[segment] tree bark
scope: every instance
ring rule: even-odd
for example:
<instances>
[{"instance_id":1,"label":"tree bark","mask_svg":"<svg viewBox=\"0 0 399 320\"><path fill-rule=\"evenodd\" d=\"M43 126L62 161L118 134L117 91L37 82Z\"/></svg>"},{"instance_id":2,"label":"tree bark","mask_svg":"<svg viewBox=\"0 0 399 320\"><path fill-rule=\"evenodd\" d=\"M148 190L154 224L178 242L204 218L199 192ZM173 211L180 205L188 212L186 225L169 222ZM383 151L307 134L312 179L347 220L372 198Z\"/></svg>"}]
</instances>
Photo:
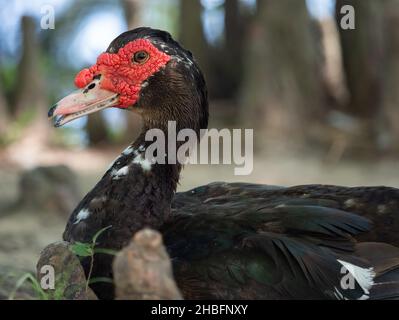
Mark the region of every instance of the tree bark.
<instances>
[{"instance_id":1,"label":"tree bark","mask_svg":"<svg viewBox=\"0 0 399 320\"><path fill-rule=\"evenodd\" d=\"M354 117L360 122L358 127L361 131L356 133L357 139L353 144L372 149L376 148L377 126L377 116L381 107L381 93L382 47L383 36L382 31L382 11L383 3L376 1L352 0L337 0L336 5L336 15L342 51L343 63L349 95L349 100L347 105L344 109L346 112ZM355 30L345 30L340 27L341 18L344 16L339 12L344 5L350 5L354 7L355 11Z\"/></svg>"},{"instance_id":2,"label":"tree bark","mask_svg":"<svg viewBox=\"0 0 399 320\"><path fill-rule=\"evenodd\" d=\"M143 5L143 1L141 0L123 0L122 5L123 3L124 11L129 30L139 27L141 24L140 13Z\"/></svg>"},{"instance_id":3,"label":"tree bark","mask_svg":"<svg viewBox=\"0 0 399 320\"><path fill-rule=\"evenodd\" d=\"M243 117L248 125L257 130L258 134L273 139L278 139L279 143L285 142L291 146L296 145L301 145L313 139L312 126L318 124L323 114L321 106L323 95L323 88L321 82L321 55L311 20L306 7L305 1L291 0L264 0L259 7L259 11L249 34L249 43L244 63L245 74L241 98ZM264 140L258 142L264 144Z\"/></svg>"},{"instance_id":4,"label":"tree bark","mask_svg":"<svg viewBox=\"0 0 399 320\"><path fill-rule=\"evenodd\" d=\"M216 57L216 68L219 65L223 67L223 72L214 75L219 76L216 84L219 88L220 96L235 99L237 96L237 92L242 82L243 68L243 50L245 43L242 39L246 39L247 27L249 20L247 15L240 11L240 4L238 0L225 1L225 22L225 43L222 54Z\"/></svg>"},{"instance_id":5,"label":"tree bark","mask_svg":"<svg viewBox=\"0 0 399 320\"><path fill-rule=\"evenodd\" d=\"M86 131L88 136L89 143L91 146L95 146L101 144L109 142L107 131L107 128L105 120L104 120L102 112L98 112L93 114L92 114L87 117Z\"/></svg>"},{"instance_id":6,"label":"tree bark","mask_svg":"<svg viewBox=\"0 0 399 320\"><path fill-rule=\"evenodd\" d=\"M205 37L201 18L201 14L203 9L200 0L180 0L180 28L179 39L183 46L191 51L199 64L206 77L209 75L208 50L208 46Z\"/></svg>"},{"instance_id":7,"label":"tree bark","mask_svg":"<svg viewBox=\"0 0 399 320\"><path fill-rule=\"evenodd\" d=\"M46 95L42 69L40 63L40 49L35 32L36 27L35 22L31 17L23 16L21 25L22 33L22 46L23 50L21 60L18 69L16 88L14 89L15 101L14 112L17 116L26 111L32 112L36 112L45 106L47 107L47 95Z\"/></svg>"},{"instance_id":8,"label":"tree bark","mask_svg":"<svg viewBox=\"0 0 399 320\"><path fill-rule=\"evenodd\" d=\"M29 160L33 160L33 154L37 154L41 152L42 148L48 144L50 135L49 134L50 124L46 116L49 104L46 89L44 71L40 60L41 53L39 41L35 32L36 28L35 20L31 17L24 16L21 21L22 37L22 56L18 68L16 85L13 91L14 99L15 103L13 104L11 112L14 118L18 118L22 116L29 120L29 124L24 129L16 146L11 146L10 152L21 156L25 152L30 153Z\"/></svg>"},{"instance_id":9,"label":"tree bark","mask_svg":"<svg viewBox=\"0 0 399 320\"><path fill-rule=\"evenodd\" d=\"M383 83L383 104L384 120L387 125L385 127L388 139L382 146L391 151L399 152L399 92L398 88L399 84L399 63L398 59L399 53L399 2L394 0L388 0L385 2L384 13L384 29L383 33L385 37L385 48L383 72L384 76Z\"/></svg>"},{"instance_id":10,"label":"tree bark","mask_svg":"<svg viewBox=\"0 0 399 320\"><path fill-rule=\"evenodd\" d=\"M9 123L10 119L9 118L9 112L8 103L3 91L3 90L0 83L0 135L2 136L6 133ZM2 139L0 137L0 143Z\"/></svg>"},{"instance_id":11,"label":"tree bark","mask_svg":"<svg viewBox=\"0 0 399 320\"><path fill-rule=\"evenodd\" d=\"M242 45L242 40L244 37L242 26L242 21L240 15L239 0L231 0L229 1L225 1L225 36L226 46L229 50L231 55L238 56L240 53ZM234 51L238 48L238 52Z\"/></svg>"}]
</instances>

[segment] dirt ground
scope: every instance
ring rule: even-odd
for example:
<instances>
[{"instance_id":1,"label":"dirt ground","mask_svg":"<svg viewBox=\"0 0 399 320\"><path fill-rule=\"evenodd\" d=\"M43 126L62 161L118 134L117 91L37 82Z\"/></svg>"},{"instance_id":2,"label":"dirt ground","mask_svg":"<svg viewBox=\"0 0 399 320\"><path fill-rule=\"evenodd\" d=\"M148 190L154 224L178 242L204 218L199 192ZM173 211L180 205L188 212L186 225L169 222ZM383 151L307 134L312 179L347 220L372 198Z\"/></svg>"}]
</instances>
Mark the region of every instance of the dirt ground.
<instances>
[{"instance_id":1,"label":"dirt ground","mask_svg":"<svg viewBox=\"0 0 399 320\"><path fill-rule=\"evenodd\" d=\"M253 174L246 176L234 176L234 166L218 165L189 165L184 169L178 190L183 191L199 185L215 181L243 181L285 186L311 183L334 184L349 186L364 185L383 185L399 187L399 161L393 160L379 160L372 163L342 162L335 164L325 164L318 158L310 156L272 156L255 157ZM18 199L18 181L23 165L22 157L0 162L0 265L6 265L23 269L34 270L36 262L42 248L54 241L60 240L67 218L57 213L31 212L27 210L22 211L8 209ZM42 154L40 159L35 159L35 163L46 165L63 163L71 167L77 173L82 196L96 183L111 162L119 152L118 150L99 151L93 150L78 150L72 151L52 150L52 152Z\"/></svg>"}]
</instances>

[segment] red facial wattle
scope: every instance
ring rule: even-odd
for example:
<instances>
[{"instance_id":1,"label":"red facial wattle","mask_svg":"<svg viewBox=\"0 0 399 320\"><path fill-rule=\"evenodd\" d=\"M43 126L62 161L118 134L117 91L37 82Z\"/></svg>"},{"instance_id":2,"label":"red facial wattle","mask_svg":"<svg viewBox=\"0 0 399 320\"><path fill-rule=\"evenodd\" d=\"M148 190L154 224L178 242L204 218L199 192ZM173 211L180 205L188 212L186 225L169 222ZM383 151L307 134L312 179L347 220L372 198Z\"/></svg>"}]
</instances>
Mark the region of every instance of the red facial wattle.
<instances>
[{"instance_id":1,"label":"red facial wattle","mask_svg":"<svg viewBox=\"0 0 399 320\"><path fill-rule=\"evenodd\" d=\"M171 57L159 50L148 40L144 39L138 39L127 44L116 53L102 53L97 59L97 63L91 67L81 70L75 78L75 85L79 88L83 88L91 82L95 76L101 74L101 88L114 92L119 94L119 100L118 107L126 108L135 104L139 97L141 86L145 80L165 66ZM149 58L146 62L141 64L133 62L132 58L137 51L145 51L149 54Z\"/></svg>"}]
</instances>

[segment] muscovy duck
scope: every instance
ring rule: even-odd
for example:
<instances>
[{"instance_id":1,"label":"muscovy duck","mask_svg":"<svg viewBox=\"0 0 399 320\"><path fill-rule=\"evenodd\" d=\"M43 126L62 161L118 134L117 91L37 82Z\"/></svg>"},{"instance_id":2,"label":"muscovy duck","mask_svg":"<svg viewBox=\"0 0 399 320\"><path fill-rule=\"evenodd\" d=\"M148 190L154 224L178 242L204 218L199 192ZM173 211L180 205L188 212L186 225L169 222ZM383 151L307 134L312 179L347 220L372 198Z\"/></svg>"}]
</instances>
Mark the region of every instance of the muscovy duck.
<instances>
[{"instance_id":1,"label":"muscovy duck","mask_svg":"<svg viewBox=\"0 0 399 320\"><path fill-rule=\"evenodd\" d=\"M386 187L365 187L349 188L336 186L310 185L287 188L243 183L213 183L185 192L175 193L182 165L154 163L145 157L145 151L151 142L145 140L146 131L153 128L161 129L167 136L168 119L176 121L177 130L188 128L197 131L207 127L208 119L207 90L203 76L191 53L180 46L167 32L148 28L139 28L124 33L117 37L98 58L96 64L79 72L75 79L78 90L60 101L49 110L49 117L55 117L55 126L60 126L79 117L109 107L115 107L133 110L142 116L144 124L142 133L115 161L95 187L87 194L72 213L63 235L64 240L71 242L90 242L94 234L103 228L110 227L100 236L98 246L119 250L129 242L135 232L145 227L155 228L161 232L173 264L175 279L185 299L391 299L399 297L399 230L399 190ZM92 277L112 277L112 255L96 254ZM113 285L98 282L91 287L101 299L113 298ZM81 262L87 271L91 262L87 259Z\"/></svg>"}]
</instances>

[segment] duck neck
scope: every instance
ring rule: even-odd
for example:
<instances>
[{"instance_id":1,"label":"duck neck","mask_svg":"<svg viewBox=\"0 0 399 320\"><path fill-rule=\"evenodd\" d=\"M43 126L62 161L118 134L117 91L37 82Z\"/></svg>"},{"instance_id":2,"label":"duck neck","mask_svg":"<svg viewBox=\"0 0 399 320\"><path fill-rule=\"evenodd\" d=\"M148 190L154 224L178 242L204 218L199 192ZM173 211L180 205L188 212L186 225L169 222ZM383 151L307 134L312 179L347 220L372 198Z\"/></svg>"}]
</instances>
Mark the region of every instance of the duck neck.
<instances>
[{"instance_id":1,"label":"duck neck","mask_svg":"<svg viewBox=\"0 0 399 320\"><path fill-rule=\"evenodd\" d=\"M154 141L146 141L146 134L149 129L146 125L144 129L135 141L128 148L127 147L115 161L107 174L113 181L124 185L126 198L120 200L131 205L131 211L136 217L139 228L145 227L158 228L169 217L172 199L177 187L182 166L178 163L169 163L167 159L173 155L165 153L165 161L160 163L158 158L152 157L153 153L147 152ZM156 129L158 133L163 132L165 139L165 150L168 150L167 146L168 140L168 131L166 129Z\"/></svg>"}]
</instances>

